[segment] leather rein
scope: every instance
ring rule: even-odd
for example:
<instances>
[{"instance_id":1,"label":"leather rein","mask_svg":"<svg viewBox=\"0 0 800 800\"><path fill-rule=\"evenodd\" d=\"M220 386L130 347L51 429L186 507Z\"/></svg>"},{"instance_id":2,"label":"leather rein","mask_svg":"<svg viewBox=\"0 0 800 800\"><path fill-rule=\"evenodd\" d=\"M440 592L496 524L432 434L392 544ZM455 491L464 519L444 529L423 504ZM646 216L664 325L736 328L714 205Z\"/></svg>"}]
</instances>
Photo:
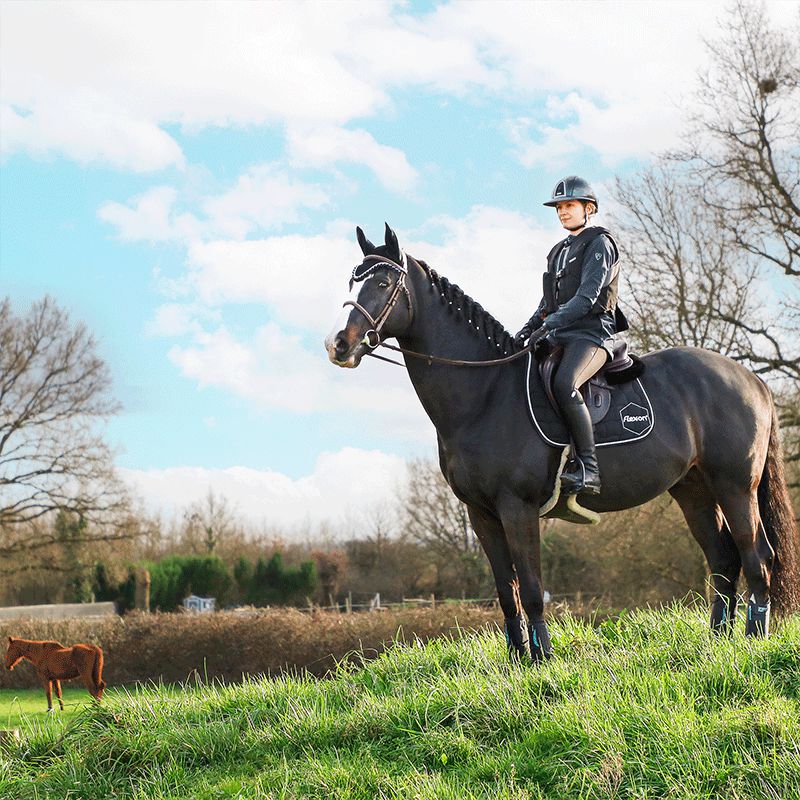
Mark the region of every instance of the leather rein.
<instances>
[{"instance_id":1,"label":"leather rein","mask_svg":"<svg viewBox=\"0 0 800 800\"><path fill-rule=\"evenodd\" d=\"M516 353L499 359L472 361L446 358L423 353L392 345L381 340L380 332L398 301L401 293L405 293L412 320L414 312L410 293L406 284L408 271L406 257L403 252L402 263L398 263L384 256L366 255L364 261L371 260L376 262L371 268L358 275L358 266L353 271L351 281L359 282L378 266L384 264L400 274L389 300L375 319L358 301L349 300L344 303L343 307L351 306L359 311L368 321L372 327L366 332L362 341L369 349L368 356L402 367L400 362L378 355L373 351L379 346L415 358L427 361L429 365L436 364L470 367L484 367L502 365L516 360L531 352L535 343L530 343ZM371 339L371 334L375 336L374 344Z\"/></svg>"}]
</instances>

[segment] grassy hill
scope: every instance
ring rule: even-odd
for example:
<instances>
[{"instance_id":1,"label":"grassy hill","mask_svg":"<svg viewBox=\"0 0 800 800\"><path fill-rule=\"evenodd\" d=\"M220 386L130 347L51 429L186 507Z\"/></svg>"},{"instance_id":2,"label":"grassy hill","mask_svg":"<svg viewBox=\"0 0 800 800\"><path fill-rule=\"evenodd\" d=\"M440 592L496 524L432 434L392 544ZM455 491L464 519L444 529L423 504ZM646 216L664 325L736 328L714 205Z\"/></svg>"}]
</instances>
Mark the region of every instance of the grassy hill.
<instances>
[{"instance_id":1,"label":"grassy hill","mask_svg":"<svg viewBox=\"0 0 800 800\"><path fill-rule=\"evenodd\" d=\"M717 640L707 633L704 615L677 607L627 614L596 627L568 618L552 624L557 656L542 668L509 664L501 635L484 632L463 639L401 644L361 668L344 667L330 680L286 678L226 686L159 687L109 693L102 706L85 708L62 726L24 720L21 748L0 755L0 798L163 799L170 798L306 798L364 800L379 798L530 800L570 798L800 800L800 618L794 618L767 641Z\"/></svg>"}]
</instances>

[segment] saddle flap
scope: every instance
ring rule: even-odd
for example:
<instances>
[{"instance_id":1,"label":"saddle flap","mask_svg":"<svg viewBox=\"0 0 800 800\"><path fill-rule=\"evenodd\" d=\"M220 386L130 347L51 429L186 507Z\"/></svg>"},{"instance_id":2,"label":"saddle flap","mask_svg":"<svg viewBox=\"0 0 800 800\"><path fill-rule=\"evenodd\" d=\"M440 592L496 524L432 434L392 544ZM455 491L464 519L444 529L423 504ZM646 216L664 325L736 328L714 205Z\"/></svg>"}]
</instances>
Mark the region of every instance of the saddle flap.
<instances>
[{"instance_id":1,"label":"saddle flap","mask_svg":"<svg viewBox=\"0 0 800 800\"><path fill-rule=\"evenodd\" d=\"M580 388L590 414L592 424L596 425L604 419L611 407L611 391L603 376L604 368ZM556 414L562 416L553 391L553 381L556 370L563 354L563 346L558 345L551 348L548 354L539 365L540 374L547 398Z\"/></svg>"}]
</instances>

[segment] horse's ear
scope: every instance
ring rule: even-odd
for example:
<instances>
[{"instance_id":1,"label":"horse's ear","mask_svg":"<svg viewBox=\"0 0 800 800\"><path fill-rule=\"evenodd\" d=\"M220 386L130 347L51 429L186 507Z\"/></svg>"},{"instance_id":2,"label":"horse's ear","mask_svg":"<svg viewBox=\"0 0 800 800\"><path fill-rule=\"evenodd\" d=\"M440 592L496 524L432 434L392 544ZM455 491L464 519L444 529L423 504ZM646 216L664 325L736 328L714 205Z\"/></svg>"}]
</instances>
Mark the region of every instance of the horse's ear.
<instances>
[{"instance_id":1,"label":"horse's ear","mask_svg":"<svg viewBox=\"0 0 800 800\"><path fill-rule=\"evenodd\" d=\"M385 243L391 254L395 256L399 261L400 255L400 249L398 239L396 234L390 226L385 222Z\"/></svg>"},{"instance_id":2,"label":"horse's ear","mask_svg":"<svg viewBox=\"0 0 800 800\"><path fill-rule=\"evenodd\" d=\"M8 635L8 639L9 643L12 643L13 641L13 637L9 636Z\"/></svg>"},{"instance_id":3,"label":"horse's ear","mask_svg":"<svg viewBox=\"0 0 800 800\"><path fill-rule=\"evenodd\" d=\"M357 240L362 250L362 252L365 256L374 253L375 247L366 237L362 229L358 225L356 228Z\"/></svg>"}]
</instances>

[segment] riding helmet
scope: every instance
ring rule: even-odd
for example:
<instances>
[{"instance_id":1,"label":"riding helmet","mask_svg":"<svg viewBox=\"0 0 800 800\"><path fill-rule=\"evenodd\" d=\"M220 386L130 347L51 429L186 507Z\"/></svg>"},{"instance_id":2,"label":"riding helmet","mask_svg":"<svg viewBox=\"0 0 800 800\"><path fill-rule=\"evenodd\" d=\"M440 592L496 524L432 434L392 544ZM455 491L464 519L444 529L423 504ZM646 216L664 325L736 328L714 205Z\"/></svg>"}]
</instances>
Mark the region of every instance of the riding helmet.
<instances>
[{"instance_id":1,"label":"riding helmet","mask_svg":"<svg viewBox=\"0 0 800 800\"><path fill-rule=\"evenodd\" d=\"M570 200L589 201L595 204L595 208L599 210L599 206L597 198L593 190L587 181L578 176L572 175L564 178L557 183L553 190L552 195L550 200L543 203L544 206L555 207L559 203Z\"/></svg>"}]
</instances>

